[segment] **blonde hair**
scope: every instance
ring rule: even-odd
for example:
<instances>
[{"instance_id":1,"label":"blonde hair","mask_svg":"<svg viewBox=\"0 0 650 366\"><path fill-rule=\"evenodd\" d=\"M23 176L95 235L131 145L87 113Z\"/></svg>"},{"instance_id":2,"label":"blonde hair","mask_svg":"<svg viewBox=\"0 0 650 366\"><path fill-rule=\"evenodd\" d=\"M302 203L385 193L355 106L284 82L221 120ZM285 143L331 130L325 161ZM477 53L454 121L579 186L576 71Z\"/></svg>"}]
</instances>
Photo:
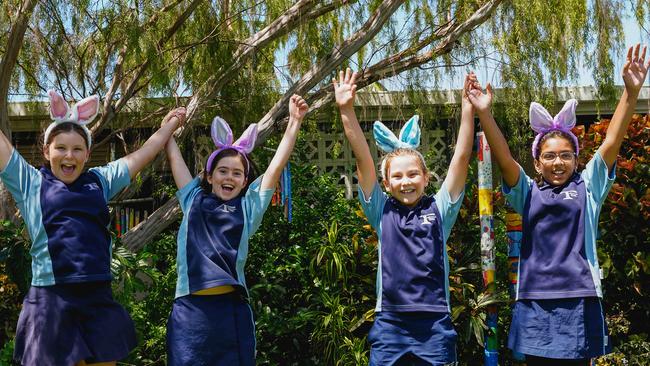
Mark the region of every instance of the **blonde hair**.
<instances>
[{"instance_id":1,"label":"blonde hair","mask_svg":"<svg viewBox=\"0 0 650 366\"><path fill-rule=\"evenodd\" d=\"M417 158L418 164L422 170L424 175L428 177L429 176L429 172L425 162L424 158L420 152L414 149L408 148L398 148L385 155L384 156L381 161L381 174L382 180L386 181L388 178L388 170L390 166L390 160L395 157L400 156L412 156Z\"/></svg>"}]
</instances>

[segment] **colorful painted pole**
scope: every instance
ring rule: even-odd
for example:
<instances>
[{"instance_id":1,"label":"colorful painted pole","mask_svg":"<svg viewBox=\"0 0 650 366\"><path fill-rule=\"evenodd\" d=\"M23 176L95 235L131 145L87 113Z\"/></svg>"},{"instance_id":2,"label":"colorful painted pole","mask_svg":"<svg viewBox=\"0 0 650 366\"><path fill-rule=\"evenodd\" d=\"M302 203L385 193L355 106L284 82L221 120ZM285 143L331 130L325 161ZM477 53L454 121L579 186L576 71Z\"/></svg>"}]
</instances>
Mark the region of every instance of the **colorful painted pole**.
<instances>
[{"instance_id":1,"label":"colorful painted pole","mask_svg":"<svg viewBox=\"0 0 650 366\"><path fill-rule=\"evenodd\" d=\"M288 222L292 222L292 192L291 175L290 164L289 161L283 170L281 177L281 201L285 208L285 217L287 218Z\"/></svg>"},{"instance_id":2,"label":"colorful painted pole","mask_svg":"<svg viewBox=\"0 0 650 366\"><path fill-rule=\"evenodd\" d=\"M512 208L508 203L507 207L506 220L506 230L508 239L509 255L508 253L509 271L509 292L511 299L515 299L518 280L518 273L519 261L520 247L522 235L522 217L512 209Z\"/></svg>"},{"instance_id":3,"label":"colorful painted pole","mask_svg":"<svg viewBox=\"0 0 650 366\"><path fill-rule=\"evenodd\" d=\"M481 261L484 285L487 293L494 292L495 282L495 260L494 243L493 212L492 193L493 189L492 180L492 169L490 148L482 131L477 133L478 149L478 175L479 207L481 230ZM497 324L498 318L497 309L495 305L490 305L487 310L487 322L488 329L485 339L485 345L484 366L498 366L498 358Z\"/></svg>"},{"instance_id":4,"label":"colorful painted pole","mask_svg":"<svg viewBox=\"0 0 650 366\"><path fill-rule=\"evenodd\" d=\"M506 220L506 229L508 241L509 252L508 256L509 270L509 293L511 299L515 299L518 281L519 267L520 248L522 236L522 218L508 203L507 207ZM522 362L526 359L523 354L515 352L512 357L517 361Z\"/></svg>"}]
</instances>

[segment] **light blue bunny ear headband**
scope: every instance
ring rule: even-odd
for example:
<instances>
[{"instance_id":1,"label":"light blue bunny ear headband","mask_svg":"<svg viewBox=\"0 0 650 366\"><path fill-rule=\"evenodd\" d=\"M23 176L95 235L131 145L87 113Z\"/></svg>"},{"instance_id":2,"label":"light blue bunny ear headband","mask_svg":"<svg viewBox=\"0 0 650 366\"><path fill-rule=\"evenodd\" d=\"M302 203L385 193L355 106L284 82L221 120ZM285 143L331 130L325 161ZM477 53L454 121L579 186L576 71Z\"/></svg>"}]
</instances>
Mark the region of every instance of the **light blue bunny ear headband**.
<instances>
[{"instance_id":1,"label":"light blue bunny ear headband","mask_svg":"<svg viewBox=\"0 0 650 366\"><path fill-rule=\"evenodd\" d=\"M414 115L407 121L400 131L399 136L395 136L395 134L382 123L378 121L374 122L373 129L373 135L378 148L385 153L389 153L401 148L406 148L415 150L419 147L421 134L419 126L419 115ZM385 166L385 158L381 164L381 170L382 178L384 178Z\"/></svg>"}]
</instances>

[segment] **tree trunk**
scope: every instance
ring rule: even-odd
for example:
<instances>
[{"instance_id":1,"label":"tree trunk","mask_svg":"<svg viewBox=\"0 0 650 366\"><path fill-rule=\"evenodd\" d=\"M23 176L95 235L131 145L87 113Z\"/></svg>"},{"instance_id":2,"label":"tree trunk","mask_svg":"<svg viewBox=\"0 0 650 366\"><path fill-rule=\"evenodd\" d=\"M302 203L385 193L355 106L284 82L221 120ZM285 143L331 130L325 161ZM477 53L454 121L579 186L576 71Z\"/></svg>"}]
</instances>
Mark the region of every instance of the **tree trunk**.
<instances>
[{"instance_id":1,"label":"tree trunk","mask_svg":"<svg viewBox=\"0 0 650 366\"><path fill-rule=\"evenodd\" d=\"M9 141L12 141L12 136L11 127L9 123L8 108L8 93L11 79L23 41L29 20L38 1L36 0L25 0L21 5L18 15L15 22L12 26L9 34L7 43L4 48L6 52L0 63L0 129L5 135ZM15 221L16 208L10 194L4 185L0 181L0 220L10 220Z\"/></svg>"},{"instance_id":2,"label":"tree trunk","mask_svg":"<svg viewBox=\"0 0 650 366\"><path fill-rule=\"evenodd\" d=\"M153 213L145 220L124 234L122 238L122 243L129 249L133 251L137 251L172 224L181 217L182 213L176 197L172 197L162 206Z\"/></svg>"},{"instance_id":3,"label":"tree trunk","mask_svg":"<svg viewBox=\"0 0 650 366\"><path fill-rule=\"evenodd\" d=\"M258 145L264 142L275 127L280 125L287 117L287 101L293 93L305 94L327 75L331 73L375 36L384 24L403 2L402 0L393 0L384 2L361 28L351 36L294 84L267 114L258 123L259 128ZM392 76L430 61L434 58L450 52L459 38L487 20L489 16L503 0L492 0L476 10L473 15L461 23L451 22L408 50L388 57L380 61L363 72L357 81L359 89L379 80ZM142 234L131 236L127 233L123 240L129 248L136 250L140 248L177 219L180 211L175 198L160 208L133 230L140 230ZM324 106L332 100L331 85L316 92L310 99L310 113ZM207 102L206 94L195 94L188 104L188 111L191 115L201 105ZM436 39L441 41L430 50L421 54L416 53ZM218 82L224 77L220 75L215 80L218 88Z\"/></svg>"}]
</instances>

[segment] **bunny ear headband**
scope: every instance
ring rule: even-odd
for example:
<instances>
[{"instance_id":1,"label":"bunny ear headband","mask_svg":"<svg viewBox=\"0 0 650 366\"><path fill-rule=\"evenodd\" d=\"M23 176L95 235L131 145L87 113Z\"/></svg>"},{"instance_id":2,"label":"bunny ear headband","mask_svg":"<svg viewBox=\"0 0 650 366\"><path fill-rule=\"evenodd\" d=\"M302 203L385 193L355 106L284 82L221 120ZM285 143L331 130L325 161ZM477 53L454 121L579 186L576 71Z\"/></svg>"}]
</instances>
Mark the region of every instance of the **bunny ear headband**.
<instances>
[{"instance_id":1,"label":"bunny ear headband","mask_svg":"<svg viewBox=\"0 0 650 366\"><path fill-rule=\"evenodd\" d=\"M420 143L420 129L418 123L419 119L419 115L414 115L402 128L398 137L383 124L378 121L374 122L373 133L376 143L380 150L387 153L391 152L399 148L405 148L416 149Z\"/></svg>"},{"instance_id":2,"label":"bunny ear headband","mask_svg":"<svg viewBox=\"0 0 650 366\"><path fill-rule=\"evenodd\" d=\"M409 119L401 129L398 137L383 124L378 121L374 122L373 133L378 148L384 152L389 153L400 148L408 148L416 151L420 144L420 139L419 116L415 115ZM383 158L381 165L381 170L382 178L384 178L386 160Z\"/></svg>"},{"instance_id":3,"label":"bunny ear headband","mask_svg":"<svg viewBox=\"0 0 650 366\"><path fill-rule=\"evenodd\" d=\"M531 103L529 111L529 116L531 127L537 134L533 143L532 148L533 157L538 156L539 143L542 137L547 133L556 130L562 131L572 138L575 148L576 156L579 152L578 138L570 131L576 125L576 118L575 111L578 103L576 99L568 99L560 111L555 117L551 117L548 111L541 105L535 102Z\"/></svg>"},{"instance_id":4,"label":"bunny ear headband","mask_svg":"<svg viewBox=\"0 0 650 366\"><path fill-rule=\"evenodd\" d=\"M211 127L211 135L212 139L215 144L217 149L211 153L206 164L206 171L210 171L215 157L222 151L228 149L232 149L238 152L248 161L247 155L253 150L258 132L257 124L252 124L244 131L239 139L233 143L233 133L227 122L218 116L213 119ZM247 175L250 163L246 165L246 173Z\"/></svg>"},{"instance_id":5,"label":"bunny ear headband","mask_svg":"<svg viewBox=\"0 0 650 366\"><path fill-rule=\"evenodd\" d=\"M49 90L48 94L50 102L50 115L53 122L46 128L44 136L44 143L47 143L50 134L57 125L68 122L73 123L81 127L85 132L88 142L88 147L90 147L92 142L91 134L86 125L92 121L97 115L99 111L99 97L95 95L85 98L77 103L70 109L68 104L62 96L53 90Z\"/></svg>"}]
</instances>

